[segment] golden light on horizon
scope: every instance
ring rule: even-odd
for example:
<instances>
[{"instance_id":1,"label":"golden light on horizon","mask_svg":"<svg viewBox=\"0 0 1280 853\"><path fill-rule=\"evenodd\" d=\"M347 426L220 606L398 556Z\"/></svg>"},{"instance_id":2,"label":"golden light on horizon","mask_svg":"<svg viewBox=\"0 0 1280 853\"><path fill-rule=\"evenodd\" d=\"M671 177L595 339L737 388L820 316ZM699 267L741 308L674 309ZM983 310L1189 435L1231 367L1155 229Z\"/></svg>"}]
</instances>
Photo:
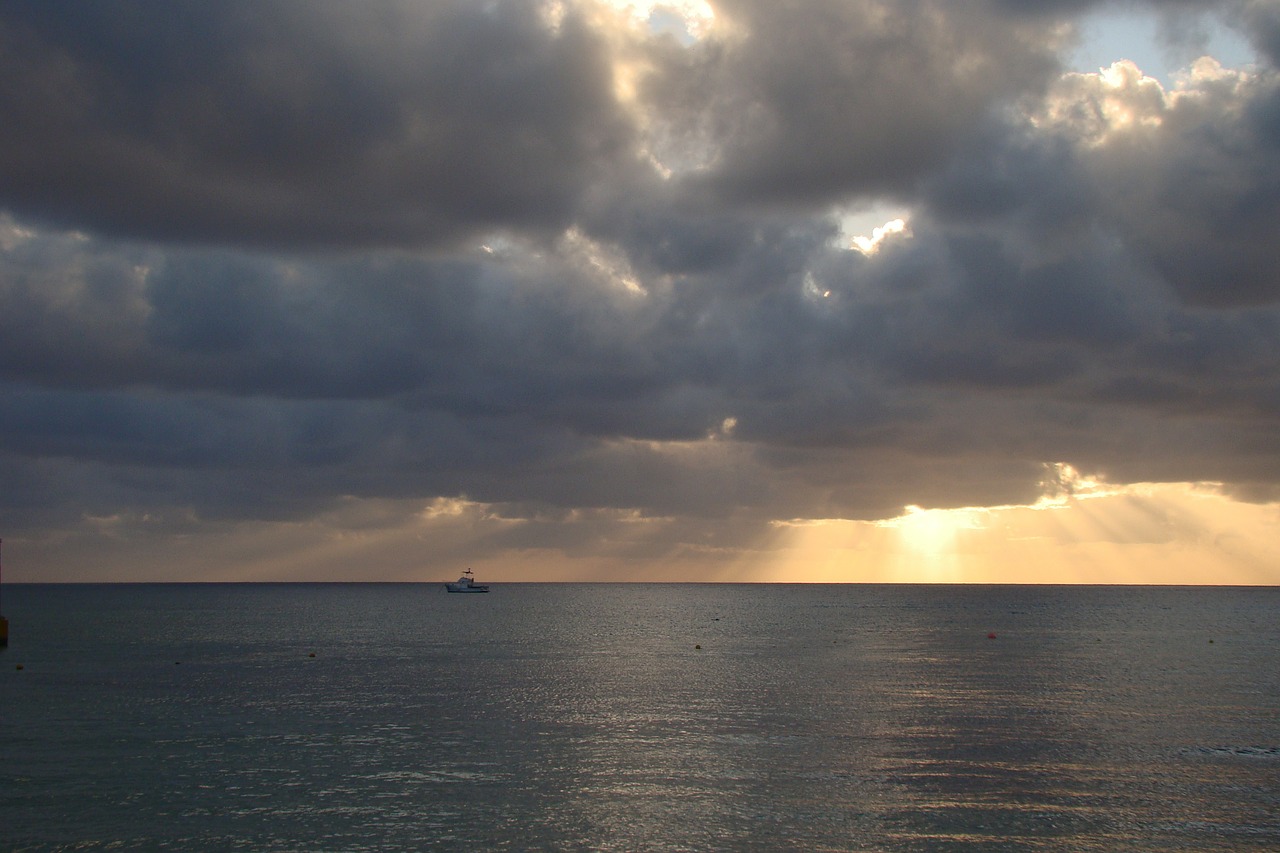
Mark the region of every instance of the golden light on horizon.
<instances>
[{"instance_id":1,"label":"golden light on horizon","mask_svg":"<svg viewBox=\"0 0 1280 853\"><path fill-rule=\"evenodd\" d=\"M836 519L782 523L776 564L759 579L773 581L804 578L826 582L966 583L1228 584L1269 585L1280 583L1280 503L1255 504L1235 500L1214 484L1185 483L1113 485L1081 477L1065 468L1079 494L1047 496L1033 505L931 509L909 506L896 518L873 522Z\"/></svg>"},{"instance_id":2,"label":"golden light on horizon","mask_svg":"<svg viewBox=\"0 0 1280 853\"><path fill-rule=\"evenodd\" d=\"M42 582L164 581L176 565L191 579L211 581L431 581L448 579L467 565L491 582L540 582L919 583L1280 585L1280 503L1248 503L1234 499L1217 484L1173 483L1110 484L1063 466L1051 466L1043 497L1028 505L946 508L906 507L898 517L879 520L800 518L761 524L742 518L721 520L649 515L634 509L561 509L542 514L456 497L421 501L348 498L327 512L301 522L202 523L198 518L131 517L87 518L79 535L41 543L14 543L30 556L16 567L13 581ZM687 453L734 448L718 435L663 451Z\"/></svg>"},{"instance_id":3,"label":"golden light on horizon","mask_svg":"<svg viewBox=\"0 0 1280 853\"><path fill-rule=\"evenodd\" d=\"M981 530L983 510L975 508L945 509L924 509L915 505L909 505L900 517L874 523L879 528L892 531L898 540L897 558L909 561L924 576L920 580L955 580L955 573L963 568L960 556L963 551L961 537L964 531Z\"/></svg>"}]
</instances>

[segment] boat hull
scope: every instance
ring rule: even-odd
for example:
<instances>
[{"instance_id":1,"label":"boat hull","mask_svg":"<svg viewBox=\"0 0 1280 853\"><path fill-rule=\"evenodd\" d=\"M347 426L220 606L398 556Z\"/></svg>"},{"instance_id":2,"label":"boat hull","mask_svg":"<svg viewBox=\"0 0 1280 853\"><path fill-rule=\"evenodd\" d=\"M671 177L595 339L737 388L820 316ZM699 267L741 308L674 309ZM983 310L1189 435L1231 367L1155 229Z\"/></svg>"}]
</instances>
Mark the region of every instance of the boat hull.
<instances>
[{"instance_id":1,"label":"boat hull","mask_svg":"<svg viewBox=\"0 0 1280 853\"><path fill-rule=\"evenodd\" d=\"M446 585L446 591L450 593L488 593L490 589L486 585L465 585L454 583L450 583Z\"/></svg>"}]
</instances>

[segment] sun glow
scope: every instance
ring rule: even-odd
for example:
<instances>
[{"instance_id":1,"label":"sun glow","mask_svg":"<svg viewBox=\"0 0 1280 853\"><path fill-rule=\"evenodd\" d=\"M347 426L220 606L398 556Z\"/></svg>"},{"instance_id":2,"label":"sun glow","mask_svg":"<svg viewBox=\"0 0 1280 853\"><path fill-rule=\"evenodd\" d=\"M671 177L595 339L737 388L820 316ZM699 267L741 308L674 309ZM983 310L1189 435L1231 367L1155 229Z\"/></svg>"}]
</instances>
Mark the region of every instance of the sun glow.
<instances>
[{"instance_id":1,"label":"sun glow","mask_svg":"<svg viewBox=\"0 0 1280 853\"><path fill-rule=\"evenodd\" d=\"M962 568L960 557L964 532L983 529L986 510L975 508L947 509L923 509L918 506L912 505L905 508L904 514L896 518L874 523L878 527L895 532L900 539L901 547L897 556L908 560L927 576L921 580L946 580L949 574Z\"/></svg>"},{"instance_id":2,"label":"sun glow","mask_svg":"<svg viewBox=\"0 0 1280 853\"><path fill-rule=\"evenodd\" d=\"M856 582L1280 584L1280 503L1249 503L1235 500L1216 483L1155 483L1113 484L1098 476L1086 476L1067 464L1049 465L1042 496L1032 504L983 507L939 508L906 507L898 517L876 521L833 519L775 522L774 566L753 572L752 579L779 582L800 577L817 582Z\"/></svg>"},{"instance_id":3,"label":"sun glow","mask_svg":"<svg viewBox=\"0 0 1280 853\"><path fill-rule=\"evenodd\" d=\"M610 0L610 5L626 13L635 24L660 32L671 32L682 40L698 40L706 36L716 19L715 12L706 0Z\"/></svg>"},{"instance_id":4,"label":"sun glow","mask_svg":"<svg viewBox=\"0 0 1280 853\"><path fill-rule=\"evenodd\" d=\"M632 296L647 296L647 291L634 272L626 255L621 249L594 240L575 226L565 232L561 240L561 248L566 257L574 258L585 268L590 271L591 277Z\"/></svg>"}]
</instances>

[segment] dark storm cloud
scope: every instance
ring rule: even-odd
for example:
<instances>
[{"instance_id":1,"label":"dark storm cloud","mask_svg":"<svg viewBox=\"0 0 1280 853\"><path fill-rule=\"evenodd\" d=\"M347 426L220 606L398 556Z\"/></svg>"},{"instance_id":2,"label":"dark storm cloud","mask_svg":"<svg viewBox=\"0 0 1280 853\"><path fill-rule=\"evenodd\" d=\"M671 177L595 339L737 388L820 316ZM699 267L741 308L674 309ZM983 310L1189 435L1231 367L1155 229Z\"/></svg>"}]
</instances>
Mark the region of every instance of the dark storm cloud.
<instances>
[{"instance_id":1,"label":"dark storm cloud","mask_svg":"<svg viewBox=\"0 0 1280 853\"><path fill-rule=\"evenodd\" d=\"M1272 116L1280 99L1280 78L1270 72L1242 81L1231 75L1203 80L1162 109L1158 126L1119 134L1088 156L1089 165L1104 195L1103 201L1134 248L1146 255L1164 278L1188 301L1212 305L1266 304L1280 296L1280 146Z\"/></svg>"},{"instance_id":2,"label":"dark storm cloud","mask_svg":"<svg viewBox=\"0 0 1280 853\"><path fill-rule=\"evenodd\" d=\"M118 3L8 2L0 14L0 111L6 118L0 137L0 202L24 216L112 233L185 240L287 245L428 244L491 226L561 227L571 214L577 195L607 167L614 172L628 161L629 126L613 102L603 43L571 13L554 30L544 24L534 1L386 3L359 8L342 2L175 2L148 0Z\"/></svg>"},{"instance_id":3,"label":"dark storm cloud","mask_svg":"<svg viewBox=\"0 0 1280 853\"><path fill-rule=\"evenodd\" d=\"M835 200L859 193L888 194L905 192L914 180L946 158L956 141L980 123L987 111L1012 94L1037 90L1058 69L1051 18L1006 15L981 4L874 3L839 0L798 3L737 0L716 6L734 34L681 51L673 48L645 89L681 146L698 151L707 171L691 181L693 192L708 192L733 204L779 202L795 204Z\"/></svg>"},{"instance_id":4,"label":"dark storm cloud","mask_svg":"<svg viewBox=\"0 0 1280 853\"><path fill-rule=\"evenodd\" d=\"M423 500L460 495L539 522L503 541L544 542L576 510L755 521L811 517L885 518L905 506L1032 502L1047 462L1062 460L1129 480L1223 479L1237 494L1268 495L1280 479L1280 338L1276 71L1204 73L1173 94L1137 77L1059 76L1067 16L1101 4L727 3L716 8L723 28L691 44L623 28L569 4L562 19L535 3L485 4L7 4L0 13L0 103L9 119L0 135L0 474L24 489L5 509L33 529L132 512L178 528L196 518L307 519L349 497ZM851 250L835 204L901 203L909 225L868 254Z\"/></svg>"},{"instance_id":5,"label":"dark storm cloud","mask_svg":"<svg viewBox=\"0 0 1280 853\"><path fill-rule=\"evenodd\" d=\"M1280 8L1271 0L1247 0L1229 8L1230 19L1242 34L1249 38L1262 57L1274 67L1280 67Z\"/></svg>"}]
</instances>

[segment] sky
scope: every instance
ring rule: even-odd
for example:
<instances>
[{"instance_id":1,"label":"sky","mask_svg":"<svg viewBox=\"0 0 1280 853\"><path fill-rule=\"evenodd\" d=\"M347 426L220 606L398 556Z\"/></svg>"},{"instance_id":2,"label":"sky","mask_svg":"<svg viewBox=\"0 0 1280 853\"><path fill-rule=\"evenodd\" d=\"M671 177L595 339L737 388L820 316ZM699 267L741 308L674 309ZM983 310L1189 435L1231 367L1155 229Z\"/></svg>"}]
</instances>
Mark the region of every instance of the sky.
<instances>
[{"instance_id":1,"label":"sky","mask_svg":"<svg viewBox=\"0 0 1280 853\"><path fill-rule=\"evenodd\" d=\"M1094 0L682 0L673 3L564 0L305 2L298 0L9 0L0 6L0 516L5 581L423 581L453 578L469 566L482 581L593 581L1280 584L1280 1L1111 3Z\"/></svg>"}]
</instances>

